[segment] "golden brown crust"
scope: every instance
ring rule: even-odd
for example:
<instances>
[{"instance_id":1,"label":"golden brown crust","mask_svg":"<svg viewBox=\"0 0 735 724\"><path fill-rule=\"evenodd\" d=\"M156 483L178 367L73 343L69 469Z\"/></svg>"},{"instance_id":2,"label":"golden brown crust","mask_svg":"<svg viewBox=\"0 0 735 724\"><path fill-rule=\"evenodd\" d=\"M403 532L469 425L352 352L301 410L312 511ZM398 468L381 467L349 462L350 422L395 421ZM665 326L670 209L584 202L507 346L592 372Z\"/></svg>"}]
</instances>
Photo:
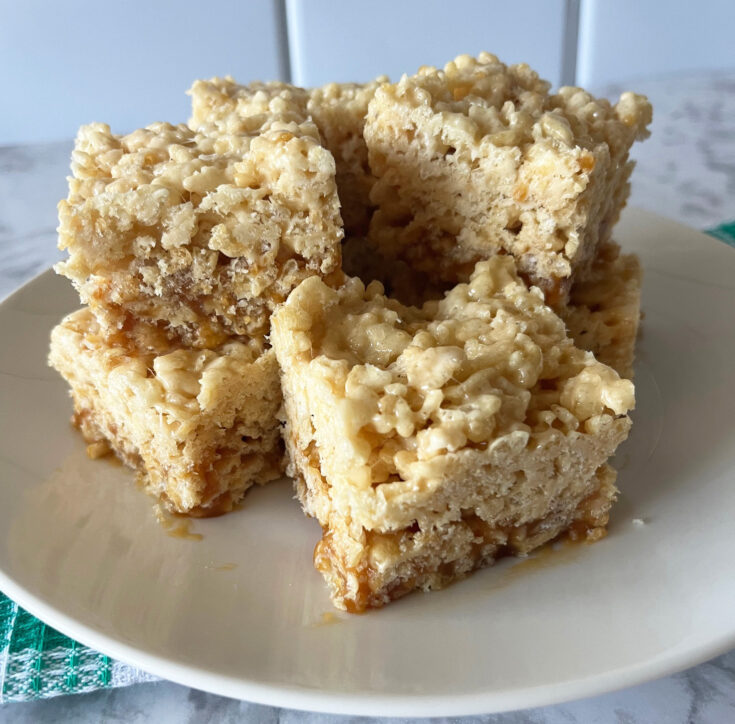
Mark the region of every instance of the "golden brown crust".
<instances>
[{"instance_id":1,"label":"golden brown crust","mask_svg":"<svg viewBox=\"0 0 735 724\"><path fill-rule=\"evenodd\" d=\"M610 509L617 495L615 470L604 464L595 474L578 496L559 501L558 507L552 508L540 519L519 525L493 526L467 510L460 520L423 531L417 525L401 531L386 533L365 530L342 518L332 518L314 553L314 563L329 585L331 597L336 606L353 613L380 607L415 590L436 590L462 579L475 570L491 565L502 557L512 555L523 556L564 534L577 541L596 541L605 535Z\"/></svg>"}]
</instances>

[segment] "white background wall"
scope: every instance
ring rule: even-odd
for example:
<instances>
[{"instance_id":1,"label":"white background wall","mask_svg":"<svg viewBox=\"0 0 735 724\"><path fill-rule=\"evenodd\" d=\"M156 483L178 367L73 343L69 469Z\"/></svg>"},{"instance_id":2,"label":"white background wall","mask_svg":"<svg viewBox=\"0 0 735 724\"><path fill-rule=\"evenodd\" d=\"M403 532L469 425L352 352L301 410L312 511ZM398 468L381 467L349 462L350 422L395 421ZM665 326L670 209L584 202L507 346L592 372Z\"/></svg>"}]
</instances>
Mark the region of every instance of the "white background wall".
<instances>
[{"instance_id":1,"label":"white background wall","mask_svg":"<svg viewBox=\"0 0 735 724\"><path fill-rule=\"evenodd\" d=\"M463 52L475 55L484 50L492 52L507 63L526 62L556 84L561 81L565 38L564 27L567 0L525 0L521 2L479 2L475 0L369 0L365 2L335 2L331 0L287 0L288 31L293 82L300 85L320 85L330 81L367 80L384 73L397 80L404 73L414 73L422 65L441 66ZM508 30L524 27L522 34Z\"/></svg>"},{"instance_id":2,"label":"white background wall","mask_svg":"<svg viewBox=\"0 0 735 724\"><path fill-rule=\"evenodd\" d=\"M577 72L577 84L584 86L608 83L674 72L723 68L735 69L735 0L582 0L580 9Z\"/></svg>"},{"instance_id":3,"label":"white background wall","mask_svg":"<svg viewBox=\"0 0 735 724\"><path fill-rule=\"evenodd\" d=\"M464 0L127 0L115 3L102 0L0 0L0 144L34 143L69 138L80 124L95 120L105 121L121 133L157 120L186 121L189 104L184 92L195 78L231 74L243 82L258 79L290 79L302 85L320 84L328 80L366 80L384 72L397 79L403 72L413 73L421 64L440 65L460 53L490 50L507 62L526 61L556 85L574 83L592 87L611 82L694 69L735 68L735 0Z\"/></svg>"},{"instance_id":4,"label":"white background wall","mask_svg":"<svg viewBox=\"0 0 735 724\"><path fill-rule=\"evenodd\" d=\"M271 0L0 0L0 144L48 141L72 137L79 125L92 121L106 121L120 133L157 121L186 122L190 104L185 92L196 78L230 73L243 78L282 78L287 76L285 26L281 3Z\"/></svg>"}]
</instances>

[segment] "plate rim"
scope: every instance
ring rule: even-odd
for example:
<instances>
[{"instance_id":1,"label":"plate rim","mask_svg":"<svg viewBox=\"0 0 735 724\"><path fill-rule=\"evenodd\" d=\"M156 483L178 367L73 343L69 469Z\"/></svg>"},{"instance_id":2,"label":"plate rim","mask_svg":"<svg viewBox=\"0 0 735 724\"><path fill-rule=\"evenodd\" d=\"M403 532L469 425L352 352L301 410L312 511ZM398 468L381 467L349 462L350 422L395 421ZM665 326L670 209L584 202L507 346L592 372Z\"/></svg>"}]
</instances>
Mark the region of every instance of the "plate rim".
<instances>
[{"instance_id":1,"label":"plate rim","mask_svg":"<svg viewBox=\"0 0 735 724\"><path fill-rule=\"evenodd\" d=\"M22 585L0 567L0 590L19 605L48 625L87 646L137 668L173 682L219 695L260 704L322 713L356 715L421 717L476 715L554 705L574 700L597 696L644 683L688 669L735 648L735 627L719 636L675 647L650 660L561 683L543 684L502 690L445 695L366 693L348 693L283 683L277 684L213 673L159 654L150 653L107 634L61 611ZM671 224L708 240L713 248L729 246L725 243L699 230L652 212L634 207L628 211L648 217L655 224ZM54 277L53 266L40 271L0 301L1 308L12 305L14 298L35 283L43 283L43 277Z\"/></svg>"},{"instance_id":2,"label":"plate rim","mask_svg":"<svg viewBox=\"0 0 735 724\"><path fill-rule=\"evenodd\" d=\"M443 695L362 693L348 694L289 684L270 684L210 673L159 655L149 653L115 639L59 611L18 584L0 568L0 589L12 600L44 623L90 648L165 680L225 697L263 705L318 713L396 717L466 716L506 712L553 705L596 696L642 684L689 669L735 648L735 628L726 636L689 646L670 655L664 655L650 661L562 683L514 688L499 692L466 693L449 696Z\"/></svg>"}]
</instances>

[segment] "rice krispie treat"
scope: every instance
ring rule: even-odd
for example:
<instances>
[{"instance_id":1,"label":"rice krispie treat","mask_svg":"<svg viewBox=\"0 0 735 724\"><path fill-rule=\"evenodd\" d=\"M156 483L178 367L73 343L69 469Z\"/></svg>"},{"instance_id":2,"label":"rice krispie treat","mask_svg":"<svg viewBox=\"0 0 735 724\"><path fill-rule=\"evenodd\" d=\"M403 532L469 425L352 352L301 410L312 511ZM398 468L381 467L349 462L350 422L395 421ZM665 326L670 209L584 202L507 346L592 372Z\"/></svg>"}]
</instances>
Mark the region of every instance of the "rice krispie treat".
<instances>
[{"instance_id":1,"label":"rice krispie treat","mask_svg":"<svg viewBox=\"0 0 735 724\"><path fill-rule=\"evenodd\" d=\"M190 126L195 129L212 123L229 130L236 129L242 119L261 112L258 99L285 93L297 104L301 112L309 115L317 126L325 146L334 156L336 164L336 178L345 230L348 235L366 234L372 209L369 197L374 180L368 164L367 151L363 136L363 129L368 105L379 85L389 80L382 76L369 83L331 83L319 88L308 90L278 82L242 85L227 77L195 82L189 92L192 98L192 115Z\"/></svg>"},{"instance_id":2,"label":"rice krispie treat","mask_svg":"<svg viewBox=\"0 0 735 724\"><path fill-rule=\"evenodd\" d=\"M395 84L381 84L370 103L364 131L371 171L376 178L371 197L378 210L373 214L370 233L389 257L400 258L438 280L452 283L468 279L476 261L502 251L515 256L521 273L543 289L550 304L565 300L574 275L585 275L600 244L606 242L627 198L633 162L627 159L633 140L646 138L652 113L650 103L642 96L624 92L616 106L576 88L567 87L549 95L549 85L526 65L506 66L485 52L476 59L462 55L439 71L429 66Z\"/></svg>"},{"instance_id":3,"label":"rice krispie treat","mask_svg":"<svg viewBox=\"0 0 735 724\"><path fill-rule=\"evenodd\" d=\"M213 350L197 350L172 347L158 353L138 351L124 334L106 338L92 312L86 307L66 317L52 332L50 362L70 385L74 404L73 421L88 441L91 457L106 452L108 444L123 462L139 471L146 488L174 512L197 516L216 515L230 510L252 484L263 484L281 476L283 458L277 413L282 400L274 351L258 340L230 341Z\"/></svg>"},{"instance_id":4,"label":"rice krispie treat","mask_svg":"<svg viewBox=\"0 0 735 724\"><path fill-rule=\"evenodd\" d=\"M414 588L430 588L468 572L465 562L452 569L441 551L461 531L477 528L503 532L507 537L495 552L528 552L533 543L514 543L514 536L536 541L536 532L553 530L555 535L582 519L579 507L595 499L594 537L598 535L613 497L611 483L601 497L598 471L628 434L634 398L633 384L573 345L560 318L545 305L540 289L530 289L518 278L512 257L499 255L477 265L469 283L456 286L440 301L428 301L422 308L406 307L384 295L382 285L350 279L337 291L315 278L304 281L273 316L271 338L281 368L287 426L285 436L290 465L305 512L316 517L326 531L316 561L331 584L334 604L352 610L379 605ZM392 545L380 543L380 563L371 551L374 541L393 541L398 535L413 551L405 566L393 558L400 555ZM495 554L473 558L472 567L489 563ZM474 535L481 544L483 532Z\"/></svg>"},{"instance_id":5,"label":"rice krispie treat","mask_svg":"<svg viewBox=\"0 0 735 724\"><path fill-rule=\"evenodd\" d=\"M623 377L632 379L636 340L640 321L641 288L642 272L639 259L635 254L621 254L619 245L611 241L600 250L586 278L575 282L570 290L569 303L559 310L559 314L566 323L569 335L580 348L591 351L599 361L613 368Z\"/></svg>"},{"instance_id":6,"label":"rice krispie treat","mask_svg":"<svg viewBox=\"0 0 735 724\"><path fill-rule=\"evenodd\" d=\"M196 133L186 126L157 123L125 136L114 135L104 123L81 127L73 151L69 198L59 203L59 244L70 256L56 270L69 277L108 333L125 330L141 348L156 346L159 338L196 347L212 348L233 336L259 337L268 332L270 313L300 281L313 274L326 276L339 269L342 232L333 156L321 146L317 129L284 94L259 100L263 113L246 118L232 133L209 126Z\"/></svg>"}]
</instances>

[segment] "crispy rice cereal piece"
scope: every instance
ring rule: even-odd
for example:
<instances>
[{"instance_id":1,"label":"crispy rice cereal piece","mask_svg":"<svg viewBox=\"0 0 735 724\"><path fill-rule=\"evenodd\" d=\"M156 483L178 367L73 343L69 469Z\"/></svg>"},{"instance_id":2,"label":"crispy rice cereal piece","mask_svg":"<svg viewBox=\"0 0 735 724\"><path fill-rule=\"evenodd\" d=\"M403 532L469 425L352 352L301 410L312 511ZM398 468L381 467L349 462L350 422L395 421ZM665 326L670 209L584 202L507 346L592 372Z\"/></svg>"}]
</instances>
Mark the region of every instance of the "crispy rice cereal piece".
<instances>
[{"instance_id":1,"label":"crispy rice cereal piece","mask_svg":"<svg viewBox=\"0 0 735 724\"><path fill-rule=\"evenodd\" d=\"M571 288L569 303L559 311L560 315L567 325L568 333L580 348L591 351L599 361L615 369L621 377L632 379L634 374L633 366L636 340L641 316L641 290L642 272L639 259L635 254L620 254L620 247L611 241L601 249L585 279L576 281Z\"/></svg>"},{"instance_id":2,"label":"crispy rice cereal piece","mask_svg":"<svg viewBox=\"0 0 735 724\"><path fill-rule=\"evenodd\" d=\"M441 300L427 302L422 308L406 307L384 296L381 284L350 279L337 291L315 278L301 284L272 318L272 340L281 369L287 427L285 436L290 465L305 511L320 520L328 540L332 529L347 521L353 538L360 528L372 534L446 530L461 520L479 518L493 530L538 525L566 510L565 526L572 525L572 512L593 493L594 474L627 436L634 399L633 385L567 339L564 324L544 303L541 291L527 288L518 277L511 256L497 256L478 264L469 284L458 285ZM337 606L359 608L376 603L369 597L349 602L336 589L332 591Z\"/></svg>"},{"instance_id":3,"label":"crispy rice cereal piece","mask_svg":"<svg viewBox=\"0 0 735 724\"><path fill-rule=\"evenodd\" d=\"M121 460L140 473L148 491L162 500L170 510L198 517L228 512L252 484L263 484L281 476L283 455L276 415L282 399L274 350L264 348L262 341L230 341L213 350L196 350L171 347L165 355L138 351L123 334L114 339L102 337L98 322L87 307L68 316L52 331L50 362L70 385L74 404L73 421L90 444L91 457L102 451L106 440Z\"/></svg>"},{"instance_id":4,"label":"crispy rice cereal piece","mask_svg":"<svg viewBox=\"0 0 735 724\"><path fill-rule=\"evenodd\" d=\"M565 87L550 96L548 84L526 65L505 66L494 56L483 52L477 59L461 55L442 70L424 66L416 75L379 87L370 103L364 132L371 169L376 178L371 197L378 209L373 215L370 234L389 256L401 258L439 280L453 283L468 279L476 261L503 250L516 258L521 272L544 290L550 303L565 300L575 272L588 269L599 245L607 241L629 193L629 178L633 165L627 155L634 140L646 138L652 111L645 97L625 92L615 106L578 88Z\"/></svg>"},{"instance_id":5,"label":"crispy rice cereal piece","mask_svg":"<svg viewBox=\"0 0 735 724\"><path fill-rule=\"evenodd\" d=\"M125 136L115 136L104 123L81 127L73 151L69 198L59 203L59 246L69 251L69 259L56 266L59 272L69 277L108 333L125 330L141 348L158 345L157 337L196 347L212 348L233 336L261 336L268 332L270 313L300 281L313 274L326 276L340 268L341 223L333 157L320 143L316 127L305 119L286 95L258 101L269 112L249 117L232 134L213 127L195 133L184 125L154 124Z\"/></svg>"},{"instance_id":6,"label":"crispy rice cereal piece","mask_svg":"<svg viewBox=\"0 0 735 724\"><path fill-rule=\"evenodd\" d=\"M257 113L262 113L258 99L285 93L289 94L302 113L307 113L317 125L325 146L334 156L336 164L336 178L345 230L348 235L366 234L372 209L369 198L374 179L369 168L363 130L368 104L380 84L388 81L387 77L382 76L367 84L346 83L331 83L319 88L308 90L278 82L243 85L237 83L230 77L195 82L189 92L192 98L192 115L190 126L195 129L213 123L231 131L237 128L242 119Z\"/></svg>"}]
</instances>

